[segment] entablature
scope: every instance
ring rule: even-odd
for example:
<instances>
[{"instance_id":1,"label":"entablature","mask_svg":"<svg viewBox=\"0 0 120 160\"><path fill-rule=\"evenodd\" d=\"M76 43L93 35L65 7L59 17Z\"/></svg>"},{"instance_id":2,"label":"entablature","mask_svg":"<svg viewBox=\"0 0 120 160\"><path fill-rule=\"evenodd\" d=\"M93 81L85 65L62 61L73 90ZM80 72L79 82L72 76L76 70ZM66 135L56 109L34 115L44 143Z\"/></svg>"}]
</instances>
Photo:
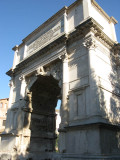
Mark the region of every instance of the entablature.
<instances>
[{"instance_id":1,"label":"entablature","mask_svg":"<svg viewBox=\"0 0 120 160\"><path fill-rule=\"evenodd\" d=\"M67 47L69 45L79 37L77 36L80 36L85 37L89 32L93 32L94 36L102 43L107 46L111 50L117 46L117 48L119 48L119 44L116 44L118 43L113 41L101 30L103 29L101 25L99 25L91 16L90 18L85 21L84 21L74 29L75 30L68 34L63 33L60 37L51 43L46 46L35 53L28 57L27 57L17 65L15 69L10 69L7 73L7 75L12 76L13 72L15 74L17 72L22 69L32 61L44 54L52 49L57 46L64 45ZM115 49L114 50L115 52Z\"/></svg>"}]
</instances>

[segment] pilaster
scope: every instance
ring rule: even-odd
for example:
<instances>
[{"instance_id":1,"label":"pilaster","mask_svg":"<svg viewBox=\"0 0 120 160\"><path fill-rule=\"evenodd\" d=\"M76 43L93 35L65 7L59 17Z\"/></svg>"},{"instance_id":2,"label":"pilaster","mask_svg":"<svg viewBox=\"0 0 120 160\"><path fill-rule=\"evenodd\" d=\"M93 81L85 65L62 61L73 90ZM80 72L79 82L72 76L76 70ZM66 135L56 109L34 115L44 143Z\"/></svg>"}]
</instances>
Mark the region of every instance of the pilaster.
<instances>
[{"instance_id":1,"label":"pilaster","mask_svg":"<svg viewBox=\"0 0 120 160\"><path fill-rule=\"evenodd\" d=\"M68 125L68 118L67 120L68 116L68 98L69 84L69 77L68 62L68 56L66 51L66 49L64 54L60 56L61 61L62 59L63 67L63 76L62 91L62 99L61 114L62 119L61 124L61 128L62 128L67 125Z\"/></svg>"},{"instance_id":2,"label":"pilaster","mask_svg":"<svg viewBox=\"0 0 120 160\"><path fill-rule=\"evenodd\" d=\"M25 91L27 83L26 82L25 76L21 76L20 78L19 76L19 79L21 82L20 97L20 99L23 99L25 96Z\"/></svg>"}]
</instances>

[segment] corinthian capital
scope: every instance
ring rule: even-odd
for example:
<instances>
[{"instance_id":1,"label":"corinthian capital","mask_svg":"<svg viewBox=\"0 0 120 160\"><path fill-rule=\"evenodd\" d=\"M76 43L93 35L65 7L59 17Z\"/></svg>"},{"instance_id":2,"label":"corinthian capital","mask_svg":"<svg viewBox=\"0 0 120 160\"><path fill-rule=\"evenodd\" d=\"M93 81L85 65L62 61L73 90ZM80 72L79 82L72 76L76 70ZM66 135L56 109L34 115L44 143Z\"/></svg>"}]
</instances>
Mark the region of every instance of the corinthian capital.
<instances>
[{"instance_id":1,"label":"corinthian capital","mask_svg":"<svg viewBox=\"0 0 120 160\"><path fill-rule=\"evenodd\" d=\"M91 38L90 38L86 40L83 44L86 48L91 49L96 49L97 47L96 41Z\"/></svg>"},{"instance_id":2,"label":"corinthian capital","mask_svg":"<svg viewBox=\"0 0 120 160\"><path fill-rule=\"evenodd\" d=\"M116 44L113 48L114 55L120 55L120 43Z\"/></svg>"},{"instance_id":3,"label":"corinthian capital","mask_svg":"<svg viewBox=\"0 0 120 160\"><path fill-rule=\"evenodd\" d=\"M12 79L9 81L9 87L14 87L14 83Z\"/></svg>"},{"instance_id":4,"label":"corinthian capital","mask_svg":"<svg viewBox=\"0 0 120 160\"><path fill-rule=\"evenodd\" d=\"M64 52L63 54L59 56L59 60L60 59L64 62L65 62L69 59L68 58L67 52Z\"/></svg>"},{"instance_id":5,"label":"corinthian capital","mask_svg":"<svg viewBox=\"0 0 120 160\"><path fill-rule=\"evenodd\" d=\"M19 77L20 82L21 81L25 81L25 75L24 77L23 75Z\"/></svg>"}]
</instances>

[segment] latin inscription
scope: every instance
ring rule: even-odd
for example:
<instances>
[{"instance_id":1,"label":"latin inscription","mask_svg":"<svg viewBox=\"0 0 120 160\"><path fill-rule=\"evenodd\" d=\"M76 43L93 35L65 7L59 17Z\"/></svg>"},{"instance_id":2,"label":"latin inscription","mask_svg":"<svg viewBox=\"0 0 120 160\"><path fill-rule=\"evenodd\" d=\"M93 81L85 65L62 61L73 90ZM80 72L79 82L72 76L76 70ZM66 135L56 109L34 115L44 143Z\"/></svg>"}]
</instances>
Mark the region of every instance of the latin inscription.
<instances>
[{"instance_id":1,"label":"latin inscription","mask_svg":"<svg viewBox=\"0 0 120 160\"><path fill-rule=\"evenodd\" d=\"M62 33L64 30L64 20L63 18L56 24L55 24L47 30L42 33L39 38L38 38L34 41L28 45L27 49L27 53L28 55L36 52L43 47L49 43Z\"/></svg>"},{"instance_id":2,"label":"latin inscription","mask_svg":"<svg viewBox=\"0 0 120 160\"><path fill-rule=\"evenodd\" d=\"M32 124L31 129L41 131L46 131L53 132L54 130L54 125L53 121L54 123L53 117L45 117L40 119L36 118L32 118Z\"/></svg>"}]
</instances>

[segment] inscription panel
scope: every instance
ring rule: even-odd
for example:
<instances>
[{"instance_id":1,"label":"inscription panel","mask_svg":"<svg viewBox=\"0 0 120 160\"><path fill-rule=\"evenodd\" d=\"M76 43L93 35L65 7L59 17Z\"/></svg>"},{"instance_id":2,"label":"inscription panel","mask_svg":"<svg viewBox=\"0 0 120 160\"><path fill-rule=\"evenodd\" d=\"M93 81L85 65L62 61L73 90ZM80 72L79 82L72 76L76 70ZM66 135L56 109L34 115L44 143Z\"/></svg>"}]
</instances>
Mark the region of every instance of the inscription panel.
<instances>
[{"instance_id":1,"label":"inscription panel","mask_svg":"<svg viewBox=\"0 0 120 160\"><path fill-rule=\"evenodd\" d=\"M61 20L60 20L52 25L47 27L42 31L41 32L38 38L37 38L31 43L27 46L27 55L32 54L36 52L45 46L50 43L55 39L60 36L60 33L61 35L64 31L64 17L62 17Z\"/></svg>"},{"instance_id":2,"label":"inscription panel","mask_svg":"<svg viewBox=\"0 0 120 160\"><path fill-rule=\"evenodd\" d=\"M38 133L42 131L45 132L54 132L55 129L54 126L55 128L54 123L55 117L49 116L40 116L39 114L39 119L36 115L36 117L32 117L31 122L31 127L30 127L33 134L35 133L35 135L37 131Z\"/></svg>"}]
</instances>

